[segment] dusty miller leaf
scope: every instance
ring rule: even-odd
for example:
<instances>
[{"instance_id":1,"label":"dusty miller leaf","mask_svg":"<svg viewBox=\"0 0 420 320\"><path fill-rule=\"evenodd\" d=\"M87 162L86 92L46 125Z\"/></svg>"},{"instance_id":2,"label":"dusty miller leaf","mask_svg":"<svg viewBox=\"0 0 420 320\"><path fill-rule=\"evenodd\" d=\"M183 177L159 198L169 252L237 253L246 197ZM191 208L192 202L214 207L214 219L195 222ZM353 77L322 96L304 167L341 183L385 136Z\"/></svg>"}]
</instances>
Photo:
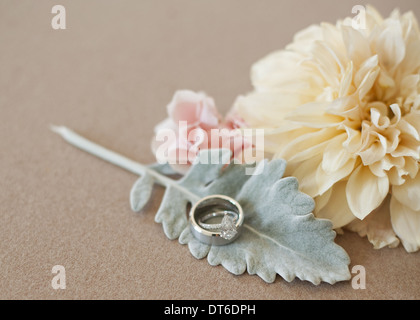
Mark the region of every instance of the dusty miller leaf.
<instances>
[{"instance_id":1,"label":"dusty miller leaf","mask_svg":"<svg viewBox=\"0 0 420 320\"><path fill-rule=\"evenodd\" d=\"M151 194L153 190L153 186L157 179L151 175L148 171L145 171L141 177L136 181L131 189L130 196L130 203L132 211L138 212L142 210L147 203L150 198ZM167 164L163 164L156 163L147 167L161 174L166 175L176 175L177 173Z\"/></svg>"},{"instance_id":2,"label":"dusty miller leaf","mask_svg":"<svg viewBox=\"0 0 420 320\"><path fill-rule=\"evenodd\" d=\"M180 243L187 244L192 255L199 259L206 257L210 265L221 265L234 274L243 274L246 270L251 274L256 274L268 282L274 282L277 273L286 280L291 282L295 277L318 284L322 281L331 283L351 279L348 267L350 261L346 252L334 242L335 234L330 221L315 218L312 213L314 202L312 198L298 190L298 181L292 177L283 178L286 162L280 159L260 162L261 175L245 175L246 165L224 164L230 157L230 150L202 150L197 161L185 176L179 180L172 180L167 178L162 181L153 177L142 177L134 184L130 199L133 210L141 208L150 198L150 185L155 181L165 186L166 190L159 209L155 217L156 222L162 223L165 234L170 239L179 238ZM201 198L213 194L223 194L236 199L242 206L246 216L240 237L229 245L221 246L210 246L197 241L190 232L186 215L186 207L189 202L193 204ZM214 164L209 160L219 159L219 164ZM142 187L142 180L146 186Z\"/></svg>"},{"instance_id":3,"label":"dusty miller leaf","mask_svg":"<svg viewBox=\"0 0 420 320\"><path fill-rule=\"evenodd\" d=\"M146 173L141 176L135 183L132 188L130 194L130 204L133 211L137 212L141 210L146 204L150 198L155 180L150 174L146 172Z\"/></svg>"}]
</instances>

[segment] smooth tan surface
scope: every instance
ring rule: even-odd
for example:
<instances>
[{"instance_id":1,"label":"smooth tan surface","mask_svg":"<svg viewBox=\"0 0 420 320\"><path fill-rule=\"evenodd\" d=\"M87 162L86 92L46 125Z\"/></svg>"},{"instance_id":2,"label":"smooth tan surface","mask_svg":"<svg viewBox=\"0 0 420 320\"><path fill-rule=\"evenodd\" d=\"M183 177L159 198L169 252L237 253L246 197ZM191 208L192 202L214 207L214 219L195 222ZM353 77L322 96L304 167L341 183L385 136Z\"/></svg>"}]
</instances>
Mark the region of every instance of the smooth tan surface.
<instances>
[{"instance_id":1,"label":"smooth tan surface","mask_svg":"<svg viewBox=\"0 0 420 320\"><path fill-rule=\"evenodd\" d=\"M420 255L406 253L403 248L374 250L368 241L350 233L337 237L335 241L347 251L351 259L351 266L362 265L366 268L366 290L353 290L350 281L316 286L298 279L289 283L278 277L274 284L267 284L258 277L248 275L234 276L221 267L212 267L206 261L193 258L186 247L165 237L160 225L153 220L163 193L163 188L155 188L153 199L142 213L131 212L128 199L130 189L137 177L74 148L49 130L49 124L66 125L88 138L142 163L155 161L149 147L154 125L166 117L166 106L176 89L203 90L214 97L220 110L226 113L237 95L250 91L249 69L252 63L272 51L284 47L297 31L311 24L351 16L351 7L361 1L247 1L243 0L181 1L98 1L66 0L62 1L0 0L0 299L420 299ZM371 1L386 17L396 5L403 11L412 10L420 17L420 1ZM51 29L51 7L56 4L63 4L67 11L67 30ZM66 268L67 286L66 290L54 290L51 286L53 265L62 265Z\"/></svg>"}]
</instances>

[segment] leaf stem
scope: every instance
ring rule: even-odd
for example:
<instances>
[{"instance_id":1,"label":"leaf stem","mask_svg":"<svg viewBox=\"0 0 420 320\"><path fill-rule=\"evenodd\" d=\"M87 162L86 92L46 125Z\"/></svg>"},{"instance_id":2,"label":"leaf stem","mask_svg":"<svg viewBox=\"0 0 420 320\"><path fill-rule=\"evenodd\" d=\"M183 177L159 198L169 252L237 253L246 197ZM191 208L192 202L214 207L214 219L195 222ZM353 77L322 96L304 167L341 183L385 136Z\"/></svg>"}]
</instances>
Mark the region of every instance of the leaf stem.
<instances>
[{"instance_id":1,"label":"leaf stem","mask_svg":"<svg viewBox=\"0 0 420 320\"><path fill-rule=\"evenodd\" d=\"M180 186L173 180L140 163L134 161L128 158L101 146L81 136L64 126L52 126L49 128L54 132L60 135L66 141L82 150L111 163L122 168L138 175L143 175L147 173L154 177L158 183L164 186L172 186L180 190L187 195L190 201L194 202L197 200L198 196L192 193L188 190Z\"/></svg>"}]
</instances>

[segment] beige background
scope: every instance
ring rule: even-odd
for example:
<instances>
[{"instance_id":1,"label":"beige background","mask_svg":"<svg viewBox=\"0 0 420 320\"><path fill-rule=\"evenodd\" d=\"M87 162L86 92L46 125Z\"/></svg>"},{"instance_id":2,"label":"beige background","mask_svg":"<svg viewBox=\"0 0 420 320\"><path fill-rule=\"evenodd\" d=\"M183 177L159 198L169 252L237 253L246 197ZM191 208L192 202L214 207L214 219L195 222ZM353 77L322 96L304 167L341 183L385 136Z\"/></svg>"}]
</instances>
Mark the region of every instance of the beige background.
<instances>
[{"instance_id":1,"label":"beige background","mask_svg":"<svg viewBox=\"0 0 420 320\"><path fill-rule=\"evenodd\" d=\"M420 299L420 255L406 253L402 248L374 250L367 240L350 233L337 237L336 242L345 248L352 260L351 265L364 265L367 273L366 290L353 290L350 282L316 285L298 280L288 283L278 277L275 283L267 284L255 275L234 276L221 267L212 267L204 260L195 260L186 247L165 238L160 224L153 222L163 191L160 187L155 189L152 201L142 213L130 211L128 196L136 176L73 148L48 129L49 124L66 125L90 139L140 162L149 163L154 161L149 145L154 125L166 117L165 107L176 89L203 90L214 97L220 110L226 112L237 95L251 90L249 71L251 64L271 51L282 48L291 40L294 33L311 24L351 16L351 7L363 1L257 1L233 0L191 1L100 1L64 0L60 1L0 0L0 288L0 298L5 299L345 299ZM420 18L420 1L371 1L386 16L398 5L402 11L411 10ZM52 30L51 25L51 7L61 3L67 10L67 30ZM51 286L53 265L65 265L68 289L55 291Z\"/></svg>"}]
</instances>

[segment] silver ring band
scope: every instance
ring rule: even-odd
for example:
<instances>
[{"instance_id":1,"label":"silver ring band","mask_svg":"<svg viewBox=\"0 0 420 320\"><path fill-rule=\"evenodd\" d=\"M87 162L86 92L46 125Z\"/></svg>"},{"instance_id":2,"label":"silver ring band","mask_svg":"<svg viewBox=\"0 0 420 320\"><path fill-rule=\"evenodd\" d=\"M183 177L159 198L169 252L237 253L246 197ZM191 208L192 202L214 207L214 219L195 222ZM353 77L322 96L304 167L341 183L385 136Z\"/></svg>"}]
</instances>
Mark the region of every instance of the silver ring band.
<instances>
[{"instance_id":1,"label":"silver ring band","mask_svg":"<svg viewBox=\"0 0 420 320\"><path fill-rule=\"evenodd\" d=\"M192 233L196 239L203 243L211 245L224 245L232 242L239 236L244 219L243 211L238 202L231 198L223 195L212 195L203 198L193 205L190 211L190 228ZM217 224L204 223L211 218L220 216L223 215L223 220ZM204 228L210 226L210 228Z\"/></svg>"},{"instance_id":2,"label":"silver ring band","mask_svg":"<svg viewBox=\"0 0 420 320\"><path fill-rule=\"evenodd\" d=\"M236 212L229 210L219 210L221 211L217 211L209 213L203 216L199 219L198 224L203 228L209 230L220 230L222 226L222 223L206 223L206 221L210 220L210 219L222 216L224 217L226 215L230 215L235 222L238 218L238 214Z\"/></svg>"}]
</instances>

